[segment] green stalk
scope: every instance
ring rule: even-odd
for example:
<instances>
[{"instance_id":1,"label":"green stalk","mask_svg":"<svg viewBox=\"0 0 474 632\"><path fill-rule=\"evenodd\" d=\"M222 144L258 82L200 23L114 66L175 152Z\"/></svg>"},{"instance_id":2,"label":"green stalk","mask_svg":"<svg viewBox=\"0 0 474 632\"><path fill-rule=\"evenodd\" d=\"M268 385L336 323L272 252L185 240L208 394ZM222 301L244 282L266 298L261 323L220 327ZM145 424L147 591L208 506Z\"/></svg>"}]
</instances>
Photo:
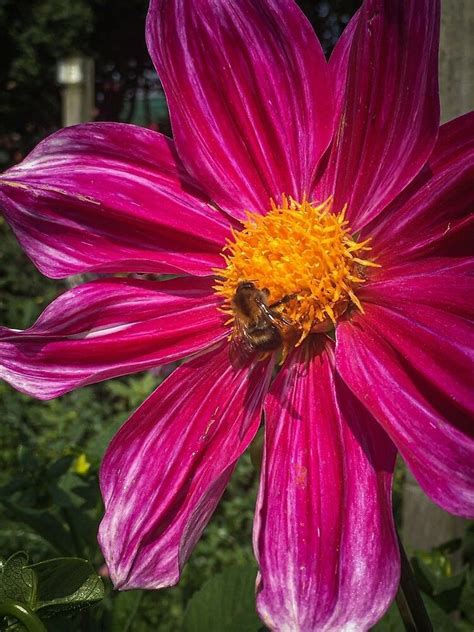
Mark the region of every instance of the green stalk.
<instances>
[{"instance_id":1,"label":"green stalk","mask_svg":"<svg viewBox=\"0 0 474 632\"><path fill-rule=\"evenodd\" d=\"M397 533L400 552L401 568L401 573L400 584L396 599L396 603L407 632L433 632L433 628L417 585L411 566L400 538Z\"/></svg>"},{"instance_id":2,"label":"green stalk","mask_svg":"<svg viewBox=\"0 0 474 632\"><path fill-rule=\"evenodd\" d=\"M2 600L0 603L0 617L5 616L16 618L29 632L47 632L46 628L36 614L26 606L10 600Z\"/></svg>"}]
</instances>

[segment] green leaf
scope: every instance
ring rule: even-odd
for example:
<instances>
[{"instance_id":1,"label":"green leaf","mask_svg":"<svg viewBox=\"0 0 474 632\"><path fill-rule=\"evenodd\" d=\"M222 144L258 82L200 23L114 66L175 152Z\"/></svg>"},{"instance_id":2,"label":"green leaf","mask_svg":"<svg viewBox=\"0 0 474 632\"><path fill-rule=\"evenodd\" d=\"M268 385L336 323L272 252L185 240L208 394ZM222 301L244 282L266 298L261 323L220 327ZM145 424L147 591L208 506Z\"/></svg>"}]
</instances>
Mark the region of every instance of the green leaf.
<instances>
[{"instance_id":1,"label":"green leaf","mask_svg":"<svg viewBox=\"0 0 474 632\"><path fill-rule=\"evenodd\" d=\"M1 503L8 509L14 519L23 523L29 527L50 544L58 553L69 554L74 553L74 545L70 534L65 528L62 523L58 520L47 510L26 509L5 499L1 499Z\"/></svg>"},{"instance_id":2,"label":"green leaf","mask_svg":"<svg viewBox=\"0 0 474 632\"><path fill-rule=\"evenodd\" d=\"M463 557L466 562L474 567L474 522L468 526L463 542Z\"/></svg>"},{"instance_id":3,"label":"green leaf","mask_svg":"<svg viewBox=\"0 0 474 632\"><path fill-rule=\"evenodd\" d=\"M144 595L144 592L140 590L133 590L135 591L118 592L114 594L112 609L112 613L111 632L133 632L134 628L133 627L135 616Z\"/></svg>"},{"instance_id":4,"label":"green leaf","mask_svg":"<svg viewBox=\"0 0 474 632\"><path fill-rule=\"evenodd\" d=\"M444 555L452 554L459 551L462 545L462 538L455 538L441 544L433 549L433 550L438 552Z\"/></svg>"},{"instance_id":5,"label":"green leaf","mask_svg":"<svg viewBox=\"0 0 474 632\"><path fill-rule=\"evenodd\" d=\"M55 480L67 473L70 468L72 463L74 459L74 455L66 455L68 456L63 456L48 465L47 472L48 477Z\"/></svg>"},{"instance_id":6,"label":"green leaf","mask_svg":"<svg viewBox=\"0 0 474 632\"><path fill-rule=\"evenodd\" d=\"M256 569L254 565L230 568L209 580L190 600L184 617L183 632L255 632L261 629L262 624L256 613L255 606L255 585Z\"/></svg>"},{"instance_id":7,"label":"green leaf","mask_svg":"<svg viewBox=\"0 0 474 632\"><path fill-rule=\"evenodd\" d=\"M465 571L454 575L443 574L444 570L443 563L438 566L434 564L428 564L418 556L412 559L412 565L418 583L421 590L431 597L444 611L449 612L457 609L461 595L463 586L465 579Z\"/></svg>"},{"instance_id":8,"label":"green leaf","mask_svg":"<svg viewBox=\"0 0 474 632\"><path fill-rule=\"evenodd\" d=\"M469 570L466 577L466 582L463 588L460 601L460 609L464 614L469 621L474 624L474 570Z\"/></svg>"},{"instance_id":9,"label":"green leaf","mask_svg":"<svg viewBox=\"0 0 474 632\"><path fill-rule=\"evenodd\" d=\"M423 595L423 600L434 630L437 632L455 632L461 629L442 608L431 598L427 595Z\"/></svg>"},{"instance_id":10,"label":"green leaf","mask_svg":"<svg viewBox=\"0 0 474 632\"><path fill-rule=\"evenodd\" d=\"M261 427L258 431L249 447L249 451L252 464L259 473L261 469L263 456L264 436L263 428Z\"/></svg>"},{"instance_id":11,"label":"green leaf","mask_svg":"<svg viewBox=\"0 0 474 632\"><path fill-rule=\"evenodd\" d=\"M96 573L88 561L77 558L57 558L29 566L36 574L38 578L37 606L35 610L40 610L43 617L59 612L84 607L101 600L104 596L104 588L102 580Z\"/></svg>"},{"instance_id":12,"label":"green leaf","mask_svg":"<svg viewBox=\"0 0 474 632\"><path fill-rule=\"evenodd\" d=\"M8 560L0 562L0 600L9 600L23 604L31 608L35 605L36 595L36 578L33 572L27 567L28 561L28 556L23 552L18 552L11 556Z\"/></svg>"},{"instance_id":13,"label":"green leaf","mask_svg":"<svg viewBox=\"0 0 474 632\"><path fill-rule=\"evenodd\" d=\"M462 628L456 623L429 597L423 594L422 597L429 617L435 632L461 632ZM405 632L405 627L400 615L395 600L389 609L382 619L370 630L373 632Z\"/></svg>"},{"instance_id":14,"label":"green leaf","mask_svg":"<svg viewBox=\"0 0 474 632\"><path fill-rule=\"evenodd\" d=\"M83 489L87 487L87 483L78 475L72 472L67 472L66 474L62 475L60 479L52 481L48 487L50 493L54 504L60 507L74 507L79 508L84 505Z\"/></svg>"}]
</instances>

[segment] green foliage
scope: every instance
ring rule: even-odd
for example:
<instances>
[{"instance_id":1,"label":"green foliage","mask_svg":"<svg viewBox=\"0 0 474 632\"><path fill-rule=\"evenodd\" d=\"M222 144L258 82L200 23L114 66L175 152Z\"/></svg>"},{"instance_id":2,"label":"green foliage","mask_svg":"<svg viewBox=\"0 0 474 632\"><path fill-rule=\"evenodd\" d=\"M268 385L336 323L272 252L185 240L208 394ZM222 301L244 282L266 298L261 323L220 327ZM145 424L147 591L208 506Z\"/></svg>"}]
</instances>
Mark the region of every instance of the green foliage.
<instances>
[{"instance_id":1,"label":"green foliage","mask_svg":"<svg viewBox=\"0 0 474 632\"><path fill-rule=\"evenodd\" d=\"M35 576L33 571L27 567L28 561L27 554L20 552L8 558L8 560L0 560L0 602L7 599L24 604L28 607L33 607L35 602L36 586Z\"/></svg>"},{"instance_id":2,"label":"green foliage","mask_svg":"<svg viewBox=\"0 0 474 632\"><path fill-rule=\"evenodd\" d=\"M257 632L262 625L255 611L255 580L257 569L256 564L250 564L246 566L228 568L223 572L213 577L205 583L203 587L193 595L188 604L184 617L183 632Z\"/></svg>"},{"instance_id":3,"label":"green foliage","mask_svg":"<svg viewBox=\"0 0 474 632\"><path fill-rule=\"evenodd\" d=\"M435 602L425 595L423 595L423 599L428 615L433 626L434 632L463 632L464 628L460 625L456 624ZM383 619L372 628L372 632L405 632L406 628L400 616L397 605L393 602Z\"/></svg>"},{"instance_id":4,"label":"green foliage","mask_svg":"<svg viewBox=\"0 0 474 632\"><path fill-rule=\"evenodd\" d=\"M137 110L145 103L136 98L137 89L149 83L152 65L145 46L144 31L148 0L0 0L0 28L3 36L2 61L0 68L0 165L20 160L37 142L61 124L61 102L60 89L56 80L56 66L59 59L75 54L89 55L95 60L97 84L97 117L102 120L126 120L130 122L134 116L148 118ZM352 14L360 6L361 0L332 0L328 2L317 2L313 0L298 0L314 26L325 50L328 54ZM170 132L165 117L159 116L160 127Z\"/></svg>"},{"instance_id":5,"label":"green foliage","mask_svg":"<svg viewBox=\"0 0 474 632\"><path fill-rule=\"evenodd\" d=\"M474 570L474 560L471 556L471 538L474 531L474 525L470 525L467 530L464 539L456 539L427 551L416 551L411 559L411 565L426 608L435 632L471 632L474 621L474 586L472 581ZM405 628L395 603L393 603L383 619L373 628L374 632L403 632ZM457 557L462 562L461 569L455 573L453 569L453 557Z\"/></svg>"},{"instance_id":6,"label":"green foliage","mask_svg":"<svg viewBox=\"0 0 474 632\"><path fill-rule=\"evenodd\" d=\"M8 16L10 23L9 35L15 45L9 70L9 79L18 83L20 87L28 86L29 82L41 80L46 65L55 70L55 62L58 58L83 51L84 37L90 36L93 31L93 12L89 2L85 0L70 0L66 3L62 0L35 0L27 5L20 2L4 2L2 16Z\"/></svg>"},{"instance_id":7,"label":"green foliage","mask_svg":"<svg viewBox=\"0 0 474 632\"><path fill-rule=\"evenodd\" d=\"M4 40L2 50L2 63L0 67L0 85L3 96L0 100L0 135L18 134L20 141L19 149L23 154L38 140L60 124L60 94L55 77L57 60L83 49L84 43L90 40L94 24L90 3L86 0L31 0L27 2L15 0L2 0L0 4L0 29Z\"/></svg>"},{"instance_id":8,"label":"green foliage","mask_svg":"<svg viewBox=\"0 0 474 632\"><path fill-rule=\"evenodd\" d=\"M412 561L415 574L419 587L428 595L441 607L448 612L455 610L458 606L462 590L465 580L465 571L453 574L451 562L447 554L437 548L429 552L423 551L419 551Z\"/></svg>"},{"instance_id":9,"label":"green foliage","mask_svg":"<svg viewBox=\"0 0 474 632\"><path fill-rule=\"evenodd\" d=\"M65 612L77 611L103 599L104 595L104 587L101 578L97 575L89 562L83 559L73 558L61 558L48 560L37 564L28 565L28 555L19 551L7 560L0 561L0 629L5 630L13 625L17 628L35 631L43 629L38 620L52 618L52 629L56 629L57 617Z\"/></svg>"},{"instance_id":10,"label":"green foliage","mask_svg":"<svg viewBox=\"0 0 474 632\"><path fill-rule=\"evenodd\" d=\"M34 319L61 289L61 285L45 278L29 263L13 236L4 219L0 214L0 323L5 326L24 328L31 324Z\"/></svg>"},{"instance_id":11,"label":"green foliage","mask_svg":"<svg viewBox=\"0 0 474 632\"><path fill-rule=\"evenodd\" d=\"M471 624L474 624L474 568L472 567L467 570L464 585L461 594L459 604L460 611Z\"/></svg>"},{"instance_id":12,"label":"green foliage","mask_svg":"<svg viewBox=\"0 0 474 632\"><path fill-rule=\"evenodd\" d=\"M56 79L57 60L76 54L91 55L96 63L96 74L102 85L110 68L124 77L130 63L139 63L143 68L144 60L148 60L144 39L144 26L148 0L142 0L63 0L0 0L0 28L3 36L2 61L0 68L0 147L3 151L0 157L0 164L21 159L38 141L61 125L61 94ZM125 91L123 85L119 92L120 102L107 109L115 119L121 110ZM115 86L111 93L118 93Z\"/></svg>"},{"instance_id":13,"label":"green foliage","mask_svg":"<svg viewBox=\"0 0 474 632\"><path fill-rule=\"evenodd\" d=\"M56 613L78 608L100 601L104 596L104 589L102 580L94 571L91 565L85 560L77 558L58 558L38 563L30 566L30 570L36 574L38 584L36 609L41 611L41 616L50 616Z\"/></svg>"}]
</instances>

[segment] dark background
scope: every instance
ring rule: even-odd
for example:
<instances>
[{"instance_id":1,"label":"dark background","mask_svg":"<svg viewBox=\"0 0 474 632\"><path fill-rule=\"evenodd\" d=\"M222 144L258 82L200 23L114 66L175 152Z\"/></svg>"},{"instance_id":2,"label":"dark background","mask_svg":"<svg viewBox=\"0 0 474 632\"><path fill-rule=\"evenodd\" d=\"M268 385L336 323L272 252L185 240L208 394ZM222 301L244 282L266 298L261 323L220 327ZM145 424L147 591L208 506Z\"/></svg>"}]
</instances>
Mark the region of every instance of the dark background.
<instances>
[{"instance_id":1,"label":"dark background","mask_svg":"<svg viewBox=\"0 0 474 632\"><path fill-rule=\"evenodd\" d=\"M145 46L144 23L148 4L147 0L0 0L0 32L2 36L0 55L0 167L19 161L39 140L61 126L60 89L56 82L56 64L59 59L78 53L93 57L96 68L96 101L95 120L132 122L170 133L163 96L160 92L160 85ZM360 4L360 0L339 0L325 1L301 0L299 4L313 24L328 54L350 18Z\"/></svg>"}]
</instances>

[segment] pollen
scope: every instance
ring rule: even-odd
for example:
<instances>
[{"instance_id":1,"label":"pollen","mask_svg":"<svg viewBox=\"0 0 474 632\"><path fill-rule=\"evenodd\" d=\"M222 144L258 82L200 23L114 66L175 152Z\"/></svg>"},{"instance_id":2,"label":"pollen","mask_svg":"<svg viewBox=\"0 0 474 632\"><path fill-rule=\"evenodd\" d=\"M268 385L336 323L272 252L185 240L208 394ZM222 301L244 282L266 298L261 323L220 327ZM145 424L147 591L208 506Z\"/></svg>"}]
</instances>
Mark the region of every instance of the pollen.
<instances>
[{"instance_id":1,"label":"pollen","mask_svg":"<svg viewBox=\"0 0 474 632\"><path fill-rule=\"evenodd\" d=\"M269 305L282 301L275 309L287 322L291 322L295 337L294 346L298 345L311 333L330 332L336 325L338 319L351 307L364 311L356 293L367 278L367 268L379 266L368 258L370 239L358 242L352 234L345 216L346 208L334 213L332 196L322 203L299 202L282 195L282 204L278 207L271 201L271 210L265 215L248 213L242 229L235 231L222 252L226 266L215 270L217 281L216 290L225 300L223 309L232 315L231 301L241 281L252 281L258 289L267 291Z\"/></svg>"}]
</instances>

